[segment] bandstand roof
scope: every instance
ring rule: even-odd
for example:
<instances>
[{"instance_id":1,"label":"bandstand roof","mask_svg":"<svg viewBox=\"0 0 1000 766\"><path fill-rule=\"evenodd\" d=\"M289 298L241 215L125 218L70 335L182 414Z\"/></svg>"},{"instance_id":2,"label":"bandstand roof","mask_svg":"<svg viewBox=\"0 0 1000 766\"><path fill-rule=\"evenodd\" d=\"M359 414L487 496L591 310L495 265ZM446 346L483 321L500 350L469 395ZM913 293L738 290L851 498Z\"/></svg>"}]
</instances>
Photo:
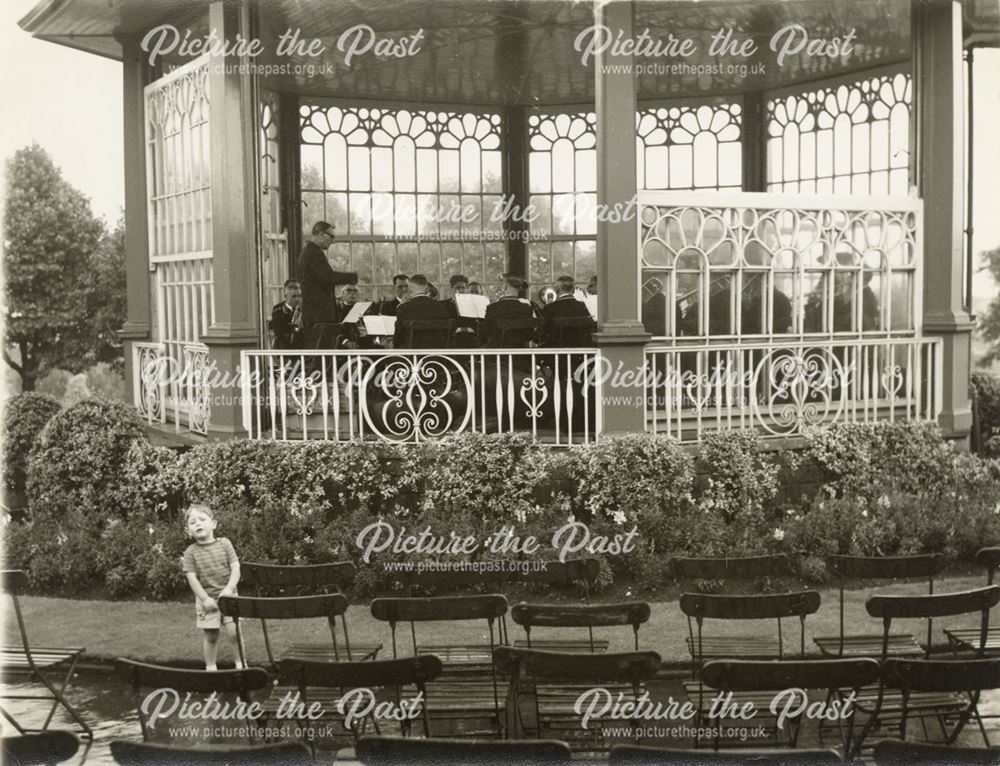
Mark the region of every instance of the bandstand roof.
<instances>
[{"instance_id":1,"label":"bandstand roof","mask_svg":"<svg viewBox=\"0 0 1000 766\"><path fill-rule=\"evenodd\" d=\"M259 63L322 63L324 71L308 75L280 74L265 79L269 88L315 96L438 104L537 105L591 103L594 97L594 63L583 66L573 44L579 34L594 23L592 0L269 0L258 3L262 39L269 55L285 29L301 29L303 37L320 37L328 50L320 59L260 57ZM643 59L641 63L662 62L665 66L682 61L693 66L735 61L731 55L721 59L707 55L710 38L720 29L732 29L739 38L754 37L760 51L746 62L764 64L762 74L665 72L661 69L639 75L639 99L686 97L772 89L906 61L910 55L910 0L637 0L635 34L647 28L653 38L691 38L699 50L690 58ZM115 59L122 58L121 36L141 35L158 24L171 24L206 34L205 0L44 0L19 22L32 36ZM857 31L853 54L843 57L791 56L779 67L768 44L775 31L797 22L814 36L839 35L854 27ZM360 23L370 25L380 37L400 38L424 29L424 39L417 54L407 58L377 58L368 53L347 66L335 46L342 32ZM995 0L964 0L966 40L996 44L1000 37L1000 17Z\"/></svg>"}]
</instances>

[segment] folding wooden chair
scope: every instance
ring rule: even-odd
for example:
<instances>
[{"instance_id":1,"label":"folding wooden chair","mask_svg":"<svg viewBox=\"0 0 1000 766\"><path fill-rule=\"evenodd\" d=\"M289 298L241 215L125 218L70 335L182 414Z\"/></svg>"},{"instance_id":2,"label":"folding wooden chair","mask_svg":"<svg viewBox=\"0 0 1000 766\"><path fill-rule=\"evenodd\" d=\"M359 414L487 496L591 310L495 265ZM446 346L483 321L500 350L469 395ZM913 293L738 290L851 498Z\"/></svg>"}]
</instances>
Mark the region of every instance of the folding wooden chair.
<instances>
[{"instance_id":1,"label":"folding wooden chair","mask_svg":"<svg viewBox=\"0 0 1000 766\"><path fill-rule=\"evenodd\" d=\"M370 606L373 617L389 624L392 637L393 656L398 658L397 629L399 623L410 623L413 655L431 654L441 658L444 676L431 687L435 704L431 717L453 720L491 720L495 724L489 731L499 736L503 731L503 715L506 690L502 688L492 661L493 651L497 645L497 622L507 611L507 601L501 594L453 596L418 598L379 598L372 601ZM488 643L479 646L461 645L422 645L417 638L416 623L485 620L488 628ZM464 734L485 733L478 729Z\"/></svg>"},{"instance_id":2,"label":"folding wooden chair","mask_svg":"<svg viewBox=\"0 0 1000 766\"><path fill-rule=\"evenodd\" d=\"M839 636L818 637L813 640L824 655L839 657L883 657L883 649L886 657L922 656L925 652L911 633L896 633L889 636L887 645L883 648L883 635L878 632L863 634L845 634L845 583L849 580L891 580L911 578L927 578L929 595L934 593L934 577L940 573L943 563L942 557L936 554L899 557L876 557L832 556L827 559L828 570L839 579ZM931 643L932 623L928 621L927 646Z\"/></svg>"},{"instance_id":3,"label":"folding wooden chair","mask_svg":"<svg viewBox=\"0 0 1000 766\"><path fill-rule=\"evenodd\" d=\"M600 574L600 563L595 557L557 561L530 562L538 566L522 567L517 564L526 562L508 562L506 567L479 571L474 569L463 570L417 571L400 572L396 581L403 585L407 596L435 595L442 590L451 591L455 589L483 589L489 592L503 593L507 586L513 583L542 585L550 587L568 587L579 586L583 591L583 602L588 603L590 590ZM536 648L543 648L555 651L572 651L578 649L562 648L568 646L578 646L580 651L587 651L585 643L557 639L553 641L536 641ZM506 615L499 617L500 643L509 643ZM594 651L603 651L608 646L606 641L594 640Z\"/></svg>"},{"instance_id":4,"label":"folding wooden chair","mask_svg":"<svg viewBox=\"0 0 1000 766\"><path fill-rule=\"evenodd\" d=\"M985 646L988 634L990 609L1000 601L1000 586L989 587L954 593L927 595L874 595L867 600L866 609L870 616L883 619L882 659L885 665L889 662L888 651L892 621L896 619L925 619L980 614L980 648ZM899 688L885 682L885 674L877 693L866 692L858 697L859 709L871 712L873 723L888 724L895 720L918 717L927 735L926 719L936 718L947 740L945 718L962 715L968 704L968 696L959 691L911 686L908 692L886 693L886 689ZM988 736L977 710L975 717L984 738L988 743Z\"/></svg>"},{"instance_id":5,"label":"folding wooden chair","mask_svg":"<svg viewBox=\"0 0 1000 766\"><path fill-rule=\"evenodd\" d=\"M946 629L945 632L954 650L969 650L981 653L995 653L1000 651L1000 627L993 627L988 630L986 640L983 644L978 629ZM975 558L975 562L987 570L987 586L993 585L996 571L1000 564L1000 546L984 548L978 551Z\"/></svg>"},{"instance_id":6,"label":"folding wooden chair","mask_svg":"<svg viewBox=\"0 0 1000 766\"><path fill-rule=\"evenodd\" d=\"M834 750L760 750L736 752L685 750L623 744L613 746L610 751L609 766L842 766L843 760Z\"/></svg>"},{"instance_id":7,"label":"folding wooden chair","mask_svg":"<svg viewBox=\"0 0 1000 766\"><path fill-rule=\"evenodd\" d=\"M65 697L76 666L85 649L81 647L31 647L18 595L27 588L27 577L25 572L18 570L3 570L0 574L0 586L11 597L21 642L20 646L4 645L0 654L0 666L5 677L9 675L23 675L40 684L45 690L16 690L12 693L4 692L0 699L50 700L51 706L41 729L26 728L20 724L6 708L0 706L0 712L20 734L47 731L58 707L62 706L81 730L81 736L92 741L93 737L92 729Z\"/></svg>"},{"instance_id":8,"label":"folding wooden chair","mask_svg":"<svg viewBox=\"0 0 1000 766\"><path fill-rule=\"evenodd\" d=\"M516 641L513 646L561 652L602 652L608 649L607 639L594 639L594 627L632 627L635 651L639 651L639 627L649 621L651 611L648 602L622 602L620 603L571 605L518 604L511 608L511 619L525 630L525 639ZM552 639L542 642L532 640L532 628L586 628L589 636L586 640L564 640Z\"/></svg>"},{"instance_id":9,"label":"folding wooden chair","mask_svg":"<svg viewBox=\"0 0 1000 766\"><path fill-rule=\"evenodd\" d=\"M224 596L218 599L219 608L223 615L232 616L235 620L240 657L244 665L248 666L245 648L242 619L259 619L262 625L266 654L271 668L275 670L279 658L294 657L331 661L348 661L353 658L360 659L361 652L352 652L345 614L348 607L347 597L341 593L308 596L266 597ZM326 619L331 638L330 644L295 643L291 645L276 657L266 624L266 620L300 620L305 619ZM344 641L343 647L338 640L336 621L340 617ZM362 650L365 656L371 656L372 651L370 646Z\"/></svg>"},{"instance_id":10,"label":"folding wooden chair","mask_svg":"<svg viewBox=\"0 0 1000 766\"><path fill-rule=\"evenodd\" d=\"M511 707L513 732L516 737L532 731L540 738L546 730L563 730L568 740L571 734L583 732L586 740L574 743L589 749L604 749L604 722L601 718L583 727L583 719L574 707L584 689L608 689L608 684L626 687L636 703L644 693L644 682L656 675L661 666L661 658L656 652L604 653L593 654L563 653L500 646L494 653L494 661L499 672L511 678L508 700ZM531 716L526 716L521 703L523 697L529 697L532 704ZM633 730L638 731L637 721L632 720Z\"/></svg>"},{"instance_id":11,"label":"folding wooden chair","mask_svg":"<svg viewBox=\"0 0 1000 766\"><path fill-rule=\"evenodd\" d=\"M792 616L784 613L788 607L799 609L795 613L802 622L802 635L804 641L804 620L809 611L801 611L814 603L818 609L819 597L813 590L796 594L780 594L780 597L751 595L712 596L694 593L683 593L679 604L687 619L689 632L686 642L694 664L693 670L695 675L701 663L708 659L770 659L784 657L784 651L781 616ZM704 580L747 581L790 574L789 559L783 555L731 558L674 558L669 566L677 579ZM773 635L751 635L706 637L703 633L703 622L710 614L698 612L705 608L713 610L713 616L722 619L766 619L768 615L777 619L777 632Z\"/></svg>"},{"instance_id":12,"label":"folding wooden chair","mask_svg":"<svg viewBox=\"0 0 1000 766\"><path fill-rule=\"evenodd\" d=\"M111 756L119 766L237 766L313 766L314 761L307 744L291 741L251 746L212 745L193 748L151 743L115 740L110 743Z\"/></svg>"},{"instance_id":13,"label":"folding wooden chair","mask_svg":"<svg viewBox=\"0 0 1000 766\"><path fill-rule=\"evenodd\" d=\"M952 745L970 719L976 719L986 745L990 747L988 735L979 715L978 706L983 691L1000 689L1000 659L946 660L902 659L889 659L883 664L882 681L885 688L899 690L901 697L898 737L906 740L908 720L912 717L932 717L938 720L946 745ZM955 719L949 732L947 726L949 719ZM942 715L942 707L949 715Z\"/></svg>"},{"instance_id":14,"label":"folding wooden chair","mask_svg":"<svg viewBox=\"0 0 1000 766\"><path fill-rule=\"evenodd\" d=\"M353 583L356 573L356 567L351 561L307 565L281 565L249 562L241 563L241 584L246 583L258 597L277 597L340 594ZM336 634L336 623L333 624L333 644L319 643L297 643L289 647L284 656L311 657L319 660L362 659L375 658L382 649L381 642L350 644L346 626L346 615L341 615L347 654L346 658L340 657ZM269 642L267 619L261 617L261 625L265 643Z\"/></svg>"},{"instance_id":15,"label":"folding wooden chair","mask_svg":"<svg viewBox=\"0 0 1000 766\"><path fill-rule=\"evenodd\" d=\"M166 689L179 693L188 692L207 695L216 694L233 694L248 705L252 700L252 692L271 688L272 684L266 672L259 668L248 668L237 670L208 671L184 669L154 665L120 658L115 661L116 671L132 688L143 740L148 742L155 732L155 721L149 721L143 705L144 700L143 689L153 690ZM246 726L250 743L254 742L252 722L240 722Z\"/></svg>"},{"instance_id":16,"label":"folding wooden chair","mask_svg":"<svg viewBox=\"0 0 1000 766\"><path fill-rule=\"evenodd\" d=\"M77 736L69 731L52 731L8 737L3 737L0 743L0 751L3 763L13 766L53 766L69 759L76 755L80 744Z\"/></svg>"},{"instance_id":17,"label":"folding wooden chair","mask_svg":"<svg viewBox=\"0 0 1000 766\"><path fill-rule=\"evenodd\" d=\"M554 740L502 741L461 741L437 739L404 739L385 737L364 737L358 743L356 750L357 760L364 766L398 766L403 763L412 766L449 766L453 764L467 766L570 766L571 754L566 743Z\"/></svg>"},{"instance_id":18,"label":"folding wooden chair","mask_svg":"<svg viewBox=\"0 0 1000 766\"><path fill-rule=\"evenodd\" d=\"M407 348L452 348L454 340L455 321L442 319L412 319L402 321L403 331Z\"/></svg>"},{"instance_id":19,"label":"folding wooden chair","mask_svg":"<svg viewBox=\"0 0 1000 766\"><path fill-rule=\"evenodd\" d=\"M953 747L923 743L906 742L895 740L883 740L874 747L874 757L876 766L974 766L1000 766L1000 751L980 748Z\"/></svg>"},{"instance_id":20,"label":"folding wooden chair","mask_svg":"<svg viewBox=\"0 0 1000 766\"><path fill-rule=\"evenodd\" d=\"M432 655L421 655L415 657L357 662L320 662L293 658L281 660L278 666L278 685L272 695L272 700L279 700L290 691L299 693L298 699L308 710L308 706L319 701L326 715L321 719L310 719L309 724L335 717L355 741L364 734L369 720L377 734L382 734L377 718L366 716L358 726L338 715L338 704L344 695L353 689L366 689L372 692L390 688L392 700L399 709L404 699L404 688L412 686L424 701L419 706L424 738L431 736L428 712L429 705L427 683L439 677L442 667L440 660ZM411 719L399 721L402 736L409 736L411 729ZM415 695L407 693L405 696L412 700ZM378 701L385 701L384 694Z\"/></svg>"},{"instance_id":21,"label":"folding wooden chair","mask_svg":"<svg viewBox=\"0 0 1000 766\"><path fill-rule=\"evenodd\" d=\"M708 662L701 670L702 686L718 692L733 692L733 702L740 705L751 701L757 713L754 723L773 721L774 746L797 747L803 721L800 716L789 720L779 730L777 718L771 715L770 707L776 693L794 689L827 691L827 704L836 696L840 699L845 715L838 721L845 754L851 755L860 743L854 739L855 714L853 706L844 705L841 690L852 690L856 696L864 687L879 683L880 664L872 658L851 658L847 659L815 660L747 661L736 660ZM705 716L706 723L718 732L726 721ZM704 710L704 701L699 699L699 710ZM716 749L721 738L715 737ZM757 747L762 743L754 742L752 746Z\"/></svg>"}]
</instances>

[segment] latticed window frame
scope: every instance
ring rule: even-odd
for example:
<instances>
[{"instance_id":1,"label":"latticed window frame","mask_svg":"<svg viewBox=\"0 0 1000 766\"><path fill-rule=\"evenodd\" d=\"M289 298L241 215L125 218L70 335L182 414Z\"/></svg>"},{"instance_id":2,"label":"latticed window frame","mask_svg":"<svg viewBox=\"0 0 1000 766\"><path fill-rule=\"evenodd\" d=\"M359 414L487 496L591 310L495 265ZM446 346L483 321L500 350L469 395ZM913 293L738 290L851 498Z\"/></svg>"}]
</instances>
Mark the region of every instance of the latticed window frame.
<instances>
[{"instance_id":1,"label":"latticed window frame","mask_svg":"<svg viewBox=\"0 0 1000 766\"><path fill-rule=\"evenodd\" d=\"M464 105L458 110L454 105L426 104L391 104L361 100L312 97L300 104L298 147L323 145L305 142L305 109L316 111L335 107L344 110L376 110L382 113L405 112L412 114L445 113L463 119L466 115L489 120L498 140L496 147L483 150L498 153L499 165L495 189L485 190L484 185L485 172L481 163L479 192L461 190L461 152L458 148L459 191L441 191L439 183L434 190L420 190L414 166L414 190L399 190L394 181L392 190L374 190L369 159L368 191L351 191L349 174L344 189L314 189L301 185L302 198L307 205L310 195L323 194L325 207L326 194L374 194L429 196L438 199L455 197L463 207L467 198L477 197L481 212L479 222L462 225L478 235L465 239L465 230L448 229L456 224L441 222L434 233L374 234L374 223L371 232L352 232L337 224L337 239L328 256L334 268L358 270L362 298L377 299L391 295L393 274L423 272L436 285L446 284L451 273L464 273L470 279L495 283L507 267L507 248L503 239L502 222L490 220L494 206L503 196L503 154L505 150L504 122L502 112L495 107ZM353 255L356 246L370 247L371 265L370 270ZM394 265L382 274L386 279L379 279L377 259L390 254ZM369 123L367 140L362 144L346 144L373 148L373 131ZM458 254L459 264L449 269L447 253ZM438 137L433 147L416 146L415 149L430 148L437 152L443 151ZM304 206L304 221L319 220L318 215L309 216ZM479 248L478 264L471 262ZM466 248L474 252L467 260ZM441 170L439 153L436 172Z\"/></svg>"}]
</instances>

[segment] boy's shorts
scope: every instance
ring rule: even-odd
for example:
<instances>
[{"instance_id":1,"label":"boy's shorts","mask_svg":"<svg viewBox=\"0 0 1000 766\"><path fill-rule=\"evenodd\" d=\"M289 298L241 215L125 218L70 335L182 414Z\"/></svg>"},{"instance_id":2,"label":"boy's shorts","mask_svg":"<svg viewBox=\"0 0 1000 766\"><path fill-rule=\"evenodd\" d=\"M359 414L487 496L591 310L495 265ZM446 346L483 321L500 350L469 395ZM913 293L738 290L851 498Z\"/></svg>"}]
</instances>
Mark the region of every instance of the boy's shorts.
<instances>
[{"instance_id":1,"label":"boy's shorts","mask_svg":"<svg viewBox=\"0 0 1000 766\"><path fill-rule=\"evenodd\" d=\"M196 627L200 629L220 629L222 624L235 622L232 616L224 616L218 608L210 611L203 609L201 602L196 599L195 607L196 611Z\"/></svg>"}]
</instances>

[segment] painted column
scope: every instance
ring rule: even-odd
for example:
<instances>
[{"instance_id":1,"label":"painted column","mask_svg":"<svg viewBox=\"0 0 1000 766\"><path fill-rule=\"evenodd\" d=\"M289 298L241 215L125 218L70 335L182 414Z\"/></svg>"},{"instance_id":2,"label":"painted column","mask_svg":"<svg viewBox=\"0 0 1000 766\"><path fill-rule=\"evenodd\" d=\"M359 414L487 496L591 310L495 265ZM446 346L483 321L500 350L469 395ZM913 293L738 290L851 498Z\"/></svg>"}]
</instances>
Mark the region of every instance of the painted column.
<instances>
[{"instance_id":1,"label":"painted column","mask_svg":"<svg viewBox=\"0 0 1000 766\"><path fill-rule=\"evenodd\" d=\"M147 56L140 50L138 38L124 37L119 40L122 46L123 84L124 187L125 203L124 216L125 234L127 318L118 336L124 341L125 391L131 393L136 372L133 368L132 346L135 341L147 341L151 336L151 287L148 246L144 97L143 90L147 82Z\"/></svg>"},{"instance_id":2,"label":"painted column","mask_svg":"<svg viewBox=\"0 0 1000 766\"><path fill-rule=\"evenodd\" d=\"M223 64L231 66L247 62L237 57L213 56L210 65L210 136L212 175L212 220L215 318L202 340L209 348L209 360L218 375L232 380L240 365L240 350L260 347L260 331L258 324L258 226L256 220L255 158L254 149L258 118L250 74L224 70ZM243 432L239 384L212 387L210 436L223 437ZM251 36L249 6L215 0L209 7L209 26L220 39L232 40L239 31L245 39Z\"/></svg>"},{"instance_id":3,"label":"painted column","mask_svg":"<svg viewBox=\"0 0 1000 766\"><path fill-rule=\"evenodd\" d=\"M610 50L594 59L597 132L597 210L608 213L597 224L598 313L599 329L594 340L602 350L604 371L627 373L626 380L605 377L602 393L603 433L643 432L645 428L644 389L639 374L644 366L644 346L650 337L639 319L638 223L633 202L637 191L636 168L636 98L637 80L634 74L634 56L612 54ZM633 37L634 6L630 0L614 0L595 4L595 24L609 28L612 39ZM630 211L623 219L612 214L617 209Z\"/></svg>"},{"instance_id":4,"label":"painted column","mask_svg":"<svg viewBox=\"0 0 1000 766\"><path fill-rule=\"evenodd\" d=\"M923 332L943 337L943 407L939 421L945 434L967 443L971 428L971 409L969 383L973 321L963 307L964 117L962 42L962 3L958 0L923 0L913 5L913 62L915 91L916 178L924 206Z\"/></svg>"}]
</instances>

